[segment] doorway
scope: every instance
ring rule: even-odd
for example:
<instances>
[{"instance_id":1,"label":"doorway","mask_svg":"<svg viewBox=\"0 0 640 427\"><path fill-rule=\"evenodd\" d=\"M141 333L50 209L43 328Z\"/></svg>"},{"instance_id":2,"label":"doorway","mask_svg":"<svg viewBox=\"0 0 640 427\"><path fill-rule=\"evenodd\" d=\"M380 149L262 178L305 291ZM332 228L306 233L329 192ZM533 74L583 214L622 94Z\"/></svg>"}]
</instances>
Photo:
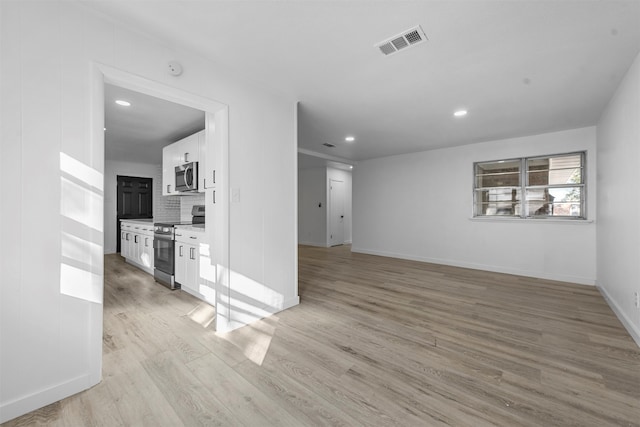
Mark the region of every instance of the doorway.
<instances>
[{"instance_id":1,"label":"doorway","mask_svg":"<svg viewBox=\"0 0 640 427\"><path fill-rule=\"evenodd\" d=\"M116 228L117 232L116 236L117 252L121 252L121 241L120 237L121 233L120 224L120 219L140 219L142 218L149 219L153 218L153 179L151 178L124 176L117 175L117 203Z\"/></svg>"},{"instance_id":2,"label":"doorway","mask_svg":"<svg viewBox=\"0 0 640 427\"><path fill-rule=\"evenodd\" d=\"M344 182L342 181L330 179L329 184L330 184L329 215L329 242L330 246L336 246L344 244L345 240L344 235L344 224L345 210L344 201L345 197Z\"/></svg>"},{"instance_id":3,"label":"doorway","mask_svg":"<svg viewBox=\"0 0 640 427\"><path fill-rule=\"evenodd\" d=\"M108 86L123 89L129 94L133 93L199 111L204 114L205 145L207 146L204 161L213 167L214 178L206 177L204 197L204 204L207 205L206 214L205 244L209 247L210 258L201 264L201 273L214 290L212 293L215 297L216 330L225 330L229 328L230 323L229 260L229 203L228 171L229 153L229 106L209 98L203 97L101 64L96 64L92 88L95 101L92 112L93 120L100 125L95 128L96 145L105 149L105 135L120 130L119 126L103 126L105 117L105 102ZM142 168L143 164L132 155L115 159L117 163L112 162L114 174L109 182L116 183L118 175L132 177L153 177L149 189L152 194L155 183L155 196L149 200L148 214L151 218L155 214L162 222L167 215L168 208L173 209L177 204L179 222L181 214L180 200L175 197L162 197L161 193L163 176L162 153L158 150L158 155L153 168L138 172L132 168ZM95 336L102 337L103 316L98 316L92 326ZM105 210L104 219L117 217L117 201L110 200L114 203L110 210ZM139 153L147 158L150 152L147 145L140 143L139 134L136 138L136 144L141 146ZM101 347L96 339L96 346L92 349L95 355L95 361L100 362L102 356ZM125 149L131 149L131 138L124 138L121 143ZM123 121L131 121L136 111L129 109ZM170 122L176 118L176 114L169 114L163 122ZM173 142L185 135L173 135ZM150 143L157 144L158 137L154 137ZM113 245L114 250L120 239L116 239ZM156 124L152 130L157 131L160 126ZM117 191L111 191L112 197L116 195ZM215 262L215 268L202 268L208 266L214 266ZM162 198L167 204L159 203ZM111 229L108 236L113 236ZM110 220L109 225L114 223Z\"/></svg>"}]
</instances>

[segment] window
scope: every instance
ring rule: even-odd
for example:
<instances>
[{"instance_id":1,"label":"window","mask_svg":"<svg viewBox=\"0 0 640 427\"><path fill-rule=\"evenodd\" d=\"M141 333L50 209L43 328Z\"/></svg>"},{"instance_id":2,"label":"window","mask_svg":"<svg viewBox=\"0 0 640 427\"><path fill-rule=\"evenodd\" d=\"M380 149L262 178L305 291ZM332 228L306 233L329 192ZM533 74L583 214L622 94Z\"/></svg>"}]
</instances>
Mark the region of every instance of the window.
<instances>
[{"instance_id":1,"label":"window","mask_svg":"<svg viewBox=\"0 0 640 427\"><path fill-rule=\"evenodd\" d=\"M522 218L557 218L586 219L585 204L585 152L474 163L474 217L504 216Z\"/></svg>"}]
</instances>

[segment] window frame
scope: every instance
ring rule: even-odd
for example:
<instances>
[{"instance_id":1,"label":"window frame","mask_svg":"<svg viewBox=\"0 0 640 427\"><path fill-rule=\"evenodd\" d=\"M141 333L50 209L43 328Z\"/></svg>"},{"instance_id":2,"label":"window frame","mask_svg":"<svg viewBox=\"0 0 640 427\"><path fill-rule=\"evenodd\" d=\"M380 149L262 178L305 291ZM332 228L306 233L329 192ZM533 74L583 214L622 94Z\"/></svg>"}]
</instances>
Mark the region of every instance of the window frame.
<instances>
[{"instance_id":1,"label":"window frame","mask_svg":"<svg viewBox=\"0 0 640 427\"><path fill-rule=\"evenodd\" d=\"M472 177L472 218L476 219L533 220L537 220L584 221L588 220L587 209L587 150L578 151L547 155L540 155L524 157L507 158L503 159L482 161L473 162ZM576 216L570 215L533 215L528 211L527 194L527 190L532 189L549 188L565 188L567 187L576 187L580 188L581 195L580 200L580 211L581 215ZM580 156L581 166L581 180L579 184L563 184L529 185L529 171L526 169L530 161L563 157L576 156ZM519 214L503 215L485 215L478 213L478 209L479 205L478 196L480 190L495 188L516 188L520 193L520 210ZM519 171L519 186L491 187L477 187L478 175L477 171L478 165L493 163L507 163L510 162L520 162Z\"/></svg>"}]
</instances>

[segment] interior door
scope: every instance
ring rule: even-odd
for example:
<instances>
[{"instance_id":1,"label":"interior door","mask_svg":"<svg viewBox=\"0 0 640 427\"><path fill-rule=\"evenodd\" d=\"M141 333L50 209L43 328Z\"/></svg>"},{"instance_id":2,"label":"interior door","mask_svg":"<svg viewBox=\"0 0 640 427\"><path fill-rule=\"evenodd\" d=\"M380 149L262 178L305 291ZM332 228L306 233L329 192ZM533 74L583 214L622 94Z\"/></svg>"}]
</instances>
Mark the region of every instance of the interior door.
<instances>
[{"instance_id":1,"label":"interior door","mask_svg":"<svg viewBox=\"0 0 640 427\"><path fill-rule=\"evenodd\" d=\"M148 178L124 176L117 176L117 215L116 222L117 236L120 236L120 219L153 218L152 185L152 178ZM121 252L120 241L118 237L117 242L117 252Z\"/></svg>"},{"instance_id":2,"label":"interior door","mask_svg":"<svg viewBox=\"0 0 640 427\"><path fill-rule=\"evenodd\" d=\"M335 246L344 244L344 182L335 180L330 180L330 200L329 225L330 235L329 242L330 246Z\"/></svg>"}]
</instances>

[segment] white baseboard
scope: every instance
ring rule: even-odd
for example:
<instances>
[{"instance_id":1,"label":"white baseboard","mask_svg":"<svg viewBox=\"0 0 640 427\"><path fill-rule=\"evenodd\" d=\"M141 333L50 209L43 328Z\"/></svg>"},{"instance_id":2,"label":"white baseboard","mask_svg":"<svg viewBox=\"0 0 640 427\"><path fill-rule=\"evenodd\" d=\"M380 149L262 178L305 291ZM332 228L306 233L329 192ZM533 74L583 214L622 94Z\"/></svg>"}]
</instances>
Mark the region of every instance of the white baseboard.
<instances>
[{"instance_id":1,"label":"white baseboard","mask_svg":"<svg viewBox=\"0 0 640 427\"><path fill-rule=\"evenodd\" d=\"M301 245L311 246L320 247L327 247L326 243L324 242L319 242L303 241L299 241L298 244Z\"/></svg>"},{"instance_id":2,"label":"white baseboard","mask_svg":"<svg viewBox=\"0 0 640 427\"><path fill-rule=\"evenodd\" d=\"M498 266L464 262L452 260L425 257L382 251L370 250L352 246L352 252L396 258L451 266L465 268L508 274L539 278L542 279L574 283L585 285L595 286L595 279L577 276L556 274L552 274L509 268Z\"/></svg>"},{"instance_id":3,"label":"white baseboard","mask_svg":"<svg viewBox=\"0 0 640 427\"><path fill-rule=\"evenodd\" d=\"M283 304L282 310L284 310L288 309L297 305L299 305L300 301L299 295L295 297L284 301Z\"/></svg>"},{"instance_id":4,"label":"white baseboard","mask_svg":"<svg viewBox=\"0 0 640 427\"><path fill-rule=\"evenodd\" d=\"M331 246L323 242L322 243L316 242L301 241L297 244L302 245L318 247L325 247L323 248L331 247ZM352 242L351 240L347 240L342 244L352 244Z\"/></svg>"},{"instance_id":5,"label":"white baseboard","mask_svg":"<svg viewBox=\"0 0 640 427\"><path fill-rule=\"evenodd\" d=\"M218 321L216 325L216 332L224 333L233 331L234 330L250 324L254 322L270 316L300 304L300 299L298 295L296 297L283 301L282 308L267 306L260 308L260 314L256 313L250 320L245 322L236 320L228 321L218 318Z\"/></svg>"},{"instance_id":6,"label":"white baseboard","mask_svg":"<svg viewBox=\"0 0 640 427\"><path fill-rule=\"evenodd\" d=\"M640 347L640 329L634 325L625 313L621 308L611 296L604 287L596 286L610 307L616 315L637 345Z\"/></svg>"},{"instance_id":7,"label":"white baseboard","mask_svg":"<svg viewBox=\"0 0 640 427\"><path fill-rule=\"evenodd\" d=\"M100 382L91 383L89 373L66 381L48 388L8 402L2 402L0 405L0 424L5 422L73 395L90 388Z\"/></svg>"}]
</instances>

